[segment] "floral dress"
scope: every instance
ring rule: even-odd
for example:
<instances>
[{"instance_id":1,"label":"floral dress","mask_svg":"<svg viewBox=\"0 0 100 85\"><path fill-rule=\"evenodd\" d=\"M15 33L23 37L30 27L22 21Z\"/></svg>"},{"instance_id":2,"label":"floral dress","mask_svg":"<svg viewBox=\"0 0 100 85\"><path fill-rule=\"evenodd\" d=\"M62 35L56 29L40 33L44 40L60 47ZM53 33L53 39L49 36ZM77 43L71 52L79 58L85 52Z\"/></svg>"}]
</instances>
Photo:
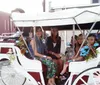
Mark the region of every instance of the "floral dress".
<instances>
[{"instance_id":1,"label":"floral dress","mask_svg":"<svg viewBox=\"0 0 100 85\"><path fill-rule=\"evenodd\" d=\"M34 56L39 60L43 63L43 64L47 66L47 78L51 78L55 76L56 70L57 69L56 66L57 68L56 64L57 63L55 63L51 60L47 59L43 57L41 58L37 56ZM42 39L38 39L37 36L35 36L36 46L38 53L43 54L45 53L45 46L42 41Z\"/></svg>"}]
</instances>

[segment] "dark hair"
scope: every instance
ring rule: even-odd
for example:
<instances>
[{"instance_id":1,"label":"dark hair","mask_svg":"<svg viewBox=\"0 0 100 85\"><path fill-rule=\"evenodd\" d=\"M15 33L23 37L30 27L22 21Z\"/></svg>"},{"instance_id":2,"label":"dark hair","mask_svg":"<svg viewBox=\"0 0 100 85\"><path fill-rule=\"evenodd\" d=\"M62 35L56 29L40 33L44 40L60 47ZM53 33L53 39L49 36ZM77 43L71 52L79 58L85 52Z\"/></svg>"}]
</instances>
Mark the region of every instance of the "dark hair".
<instances>
[{"instance_id":1,"label":"dark hair","mask_svg":"<svg viewBox=\"0 0 100 85\"><path fill-rule=\"evenodd\" d=\"M83 34L79 34L77 38L77 40L83 40L83 39L79 39L81 36L83 38ZM81 46L82 43L79 43L78 41L78 45ZM84 44L85 44L85 43L84 42Z\"/></svg>"},{"instance_id":2,"label":"dark hair","mask_svg":"<svg viewBox=\"0 0 100 85\"><path fill-rule=\"evenodd\" d=\"M83 34L79 34L78 37L83 36Z\"/></svg>"},{"instance_id":3,"label":"dark hair","mask_svg":"<svg viewBox=\"0 0 100 85\"><path fill-rule=\"evenodd\" d=\"M78 37L76 34L75 37L76 41Z\"/></svg>"},{"instance_id":4,"label":"dark hair","mask_svg":"<svg viewBox=\"0 0 100 85\"><path fill-rule=\"evenodd\" d=\"M83 34L79 34L77 38L78 40L80 36L81 37L83 38Z\"/></svg>"},{"instance_id":5,"label":"dark hair","mask_svg":"<svg viewBox=\"0 0 100 85\"><path fill-rule=\"evenodd\" d=\"M56 38L56 42L57 41L61 40L59 38L59 33L57 32ZM54 27L55 28L51 28L51 31L53 29L57 29L57 31L58 31L58 28ZM53 37L53 34L51 32L51 37Z\"/></svg>"},{"instance_id":6,"label":"dark hair","mask_svg":"<svg viewBox=\"0 0 100 85\"><path fill-rule=\"evenodd\" d=\"M72 43L70 45L72 48L73 44L73 39L72 41L73 37L72 35L71 40ZM76 35L74 35L74 39L77 41L78 36ZM74 45L76 49L76 42Z\"/></svg>"},{"instance_id":7,"label":"dark hair","mask_svg":"<svg viewBox=\"0 0 100 85\"><path fill-rule=\"evenodd\" d=\"M57 29L58 32L58 28L54 27L55 28L51 28L51 30ZM57 31L57 37L59 35ZM52 36L53 36L52 32L51 35Z\"/></svg>"},{"instance_id":8,"label":"dark hair","mask_svg":"<svg viewBox=\"0 0 100 85\"><path fill-rule=\"evenodd\" d=\"M88 38L89 37L94 37L96 39L94 40L98 40L96 38L96 35L94 34L89 34Z\"/></svg>"},{"instance_id":9,"label":"dark hair","mask_svg":"<svg viewBox=\"0 0 100 85\"><path fill-rule=\"evenodd\" d=\"M76 35L74 35L75 40L77 40L78 36ZM73 38L73 37L74 36L70 37Z\"/></svg>"},{"instance_id":10,"label":"dark hair","mask_svg":"<svg viewBox=\"0 0 100 85\"><path fill-rule=\"evenodd\" d=\"M36 27L35 32L39 32L37 31L40 30L42 31L42 28L40 27Z\"/></svg>"}]
</instances>

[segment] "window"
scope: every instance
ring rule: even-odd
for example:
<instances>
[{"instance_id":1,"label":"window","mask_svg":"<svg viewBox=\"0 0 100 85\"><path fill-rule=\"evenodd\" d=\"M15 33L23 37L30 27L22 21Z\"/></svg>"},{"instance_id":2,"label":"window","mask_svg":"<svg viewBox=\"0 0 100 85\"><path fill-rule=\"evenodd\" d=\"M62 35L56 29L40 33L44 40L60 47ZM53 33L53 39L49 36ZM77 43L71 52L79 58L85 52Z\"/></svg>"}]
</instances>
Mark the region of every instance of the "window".
<instances>
[{"instance_id":1,"label":"window","mask_svg":"<svg viewBox=\"0 0 100 85\"><path fill-rule=\"evenodd\" d=\"M99 3L99 0L92 0L92 3Z\"/></svg>"}]
</instances>

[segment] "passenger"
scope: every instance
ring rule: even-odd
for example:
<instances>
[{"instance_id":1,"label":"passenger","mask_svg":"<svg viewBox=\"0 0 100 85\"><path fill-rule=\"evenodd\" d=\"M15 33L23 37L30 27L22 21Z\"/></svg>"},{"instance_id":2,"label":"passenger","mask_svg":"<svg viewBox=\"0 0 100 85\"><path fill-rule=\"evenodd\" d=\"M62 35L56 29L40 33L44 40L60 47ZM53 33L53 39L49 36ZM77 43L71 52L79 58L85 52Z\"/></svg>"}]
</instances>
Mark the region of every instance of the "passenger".
<instances>
[{"instance_id":1,"label":"passenger","mask_svg":"<svg viewBox=\"0 0 100 85\"><path fill-rule=\"evenodd\" d=\"M26 49L27 49L25 44L23 40L23 37L21 35L18 40L16 42L16 47L17 45L20 49L22 54L24 55L26 51Z\"/></svg>"},{"instance_id":2,"label":"passenger","mask_svg":"<svg viewBox=\"0 0 100 85\"><path fill-rule=\"evenodd\" d=\"M74 39L75 38L73 43L73 35L71 38L71 45L72 47L74 42L75 48L78 41L77 38L78 40L78 36L76 35L74 35Z\"/></svg>"},{"instance_id":3,"label":"passenger","mask_svg":"<svg viewBox=\"0 0 100 85\"><path fill-rule=\"evenodd\" d=\"M62 62L60 54L61 44L61 38L58 33L58 29L55 27L53 28L51 28L51 36L47 37L47 42L46 43L47 47L48 55L51 56L51 57L53 60L57 65L57 72L56 76L58 77L62 69L63 65L63 60Z\"/></svg>"},{"instance_id":4,"label":"passenger","mask_svg":"<svg viewBox=\"0 0 100 85\"><path fill-rule=\"evenodd\" d=\"M53 62L51 57L46 55L45 54L45 50L44 45L42 41L42 29L38 27L37 29L36 27L36 33L35 38L31 40L32 49L33 49L35 57L39 60L44 64L47 66L47 72L48 84L46 85L55 85L55 78L56 68L56 64Z\"/></svg>"},{"instance_id":5,"label":"passenger","mask_svg":"<svg viewBox=\"0 0 100 85\"><path fill-rule=\"evenodd\" d=\"M32 39L33 38L28 37L27 36L26 41L28 48L26 51L25 55L29 58L32 59L34 59L34 53L32 47L30 43ZM29 53L29 51L30 51L30 52Z\"/></svg>"},{"instance_id":6,"label":"passenger","mask_svg":"<svg viewBox=\"0 0 100 85\"><path fill-rule=\"evenodd\" d=\"M97 53L96 54L96 50L99 46L99 43L98 43L95 35L94 34L90 34L87 39L88 43L87 41L87 45L82 48L81 48L80 52L80 56L84 58L84 59L88 61L90 59L96 57Z\"/></svg>"},{"instance_id":7,"label":"passenger","mask_svg":"<svg viewBox=\"0 0 100 85\"><path fill-rule=\"evenodd\" d=\"M75 36L74 41L73 43L73 35L71 38L71 41L67 46L65 53L66 59L63 61L67 62L65 61L71 58L75 55L76 51L77 42L79 42L77 40L78 36L76 35L75 34L74 38Z\"/></svg>"},{"instance_id":8,"label":"passenger","mask_svg":"<svg viewBox=\"0 0 100 85\"><path fill-rule=\"evenodd\" d=\"M64 78L63 74L66 72L66 68L69 66L69 62L78 61L87 60L95 57L96 52L96 48L100 45L96 42L96 38L95 35L91 34L90 34L87 39L88 41L87 46L84 46L81 48L79 57L73 58L73 59L68 61L68 63L67 61L65 65L64 63L64 67L62 72L61 73L61 74ZM86 49L86 47L87 47L87 48ZM92 49L91 50L91 48L92 48ZM95 48L95 49L94 50L94 48ZM85 50L84 51L84 49L85 49Z\"/></svg>"},{"instance_id":9,"label":"passenger","mask_svg":"<svg viewBox=\"0 0 100 85\"><path fill-rule=\"evenodd\" d=\"M63 69L60 74L60 78L61 80L65 80L66 78L64 75L66 72L67 67L69 66L69 62L70 62L76 59L78 61L79 59L79 61L84 59L81 57L78 56L80 55L76 56L75 56L77 53L83 41L83 35L81 34L79 34L78 37L75 37L75 41L74 45L75 47L73 52L74 52L72 57L70 58L68 58L70 59L65 62L67 63L64 63ZM71 37L71 43L73 41Z\"/></svg>"},{"instance_id":10,"label":"passenger","mask_svg":"<svg viewBox=\"0 0 100 85\"><path fill-rule=\"evenodd\" d=\"M77 38L77 43L75 47L75 53L76 53L78 52L80 47L83 42L83 38L84 38L82 34L79 34ZM80 55L76 56L77 57ZM85 45L85 44L84 43L84 45ZM75 55L76 55L76 54L75 54Z\"/></svg>"},{"instance_id":11,"label":"passenger","mask_svg":"<svg viewBox=\"0 0 100 85\"><path fill-rule=\"evenodd\" d=\"M72 56L72 59L83 60L83 58L80 58L80 52L76 57L77 52L79 51L80 47L83 42L83 38L84 38L82 34L79 34L77 38L77 42L75 48L75 54L73 58ZM83 46L86 44L85 42ZM79 58L78 59L78 57L79 57Z\"/></svg>"}]
</instances>

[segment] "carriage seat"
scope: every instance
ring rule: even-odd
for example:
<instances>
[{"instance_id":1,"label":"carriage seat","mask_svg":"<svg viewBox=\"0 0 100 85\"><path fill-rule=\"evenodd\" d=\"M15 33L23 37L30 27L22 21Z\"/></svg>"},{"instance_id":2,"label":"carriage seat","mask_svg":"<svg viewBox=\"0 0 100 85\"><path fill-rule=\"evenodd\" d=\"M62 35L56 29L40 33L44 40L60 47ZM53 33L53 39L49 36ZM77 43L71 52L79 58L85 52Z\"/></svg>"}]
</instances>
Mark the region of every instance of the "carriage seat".
<instances>
[{"instance_id":1,"label":"carriage seat","mask_svg":"<svg viewBox=\"0 0 100 85\"><path fill-rule=\"evenodd\" d=\"M21 53L19 48L18 47L14 47L16 48L17 56L19 60L19 61L23 68L24 68L28 71L34 71L39 72L37 71L42 71L42 65L40 61L34 59L30 59L26 57L22 54Z\"/></svg>"},{"instance_id":2,"label":"carriage seat","mask_svg":"<svg viewBox=\"0 0 100 85\"><path fill-rule=\"evenodd\" d=\"M69 72L78 73L79 73L85 70L93 67L97 67L100 61L100 48L99 46L96 50L98 51L97 56L97 57L92 59L88 61L84 60L86 61L82 61L72 62L69 63Z\"/></svg>"},{"instance_id":3,"label":"carriage seat","mask_svg":"<svg viewBox=\"0 0 100 85\"><path fill-rule=\"evenodd\" d=\"M24 68L29 71L33 71L33 70L37 72L38 71L42 71L42 66L41 62L37 60L29 59L22 54L21 53L20 49L18 47L14 46L14 43L0 43L0 59L4 58L8 59L8 53L9 49L12 49L12 53L16 56L16 58L14 62L15 63L22 66Z\"/></svg>"}]
</instances>

